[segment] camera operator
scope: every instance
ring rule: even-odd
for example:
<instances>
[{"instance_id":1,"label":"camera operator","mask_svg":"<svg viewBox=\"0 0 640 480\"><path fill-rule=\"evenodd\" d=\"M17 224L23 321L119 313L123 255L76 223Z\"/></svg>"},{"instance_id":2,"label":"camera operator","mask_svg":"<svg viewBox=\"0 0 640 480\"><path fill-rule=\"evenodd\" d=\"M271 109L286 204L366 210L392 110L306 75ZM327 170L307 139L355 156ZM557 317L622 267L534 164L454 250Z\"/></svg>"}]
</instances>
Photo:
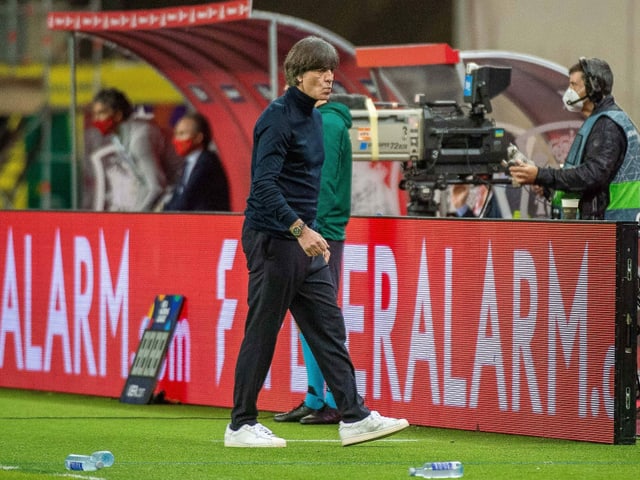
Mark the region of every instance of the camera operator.
<instances>
[{"instance_id":1,"label":"camera operator","mask_svg":"<svg viewBox=\"0 0 640 480\"><path fill-rule=\"evenodd\" d=\"M625 112L616 104L612 95L613 75L609 65L602 59L581 57L579 61L569 69L569 86L563 97L563 104L568 110L582 113L586 119L575 138L562 169L539 168L533 164L519 163L509 169L511 175L518 184L533 184L549 189L555 189L580 196L578 208L581 219L636 221L640 212L640 149L638 141L638 130Z\"/></svg>"}]
</instances>

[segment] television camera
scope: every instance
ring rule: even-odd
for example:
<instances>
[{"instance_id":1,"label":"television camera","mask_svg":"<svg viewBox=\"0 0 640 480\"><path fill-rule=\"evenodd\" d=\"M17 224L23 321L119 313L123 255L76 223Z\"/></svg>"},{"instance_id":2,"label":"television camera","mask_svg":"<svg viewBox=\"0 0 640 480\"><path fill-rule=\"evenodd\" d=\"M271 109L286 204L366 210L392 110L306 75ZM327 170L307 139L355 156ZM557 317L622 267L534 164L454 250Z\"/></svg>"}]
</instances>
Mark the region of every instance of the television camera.
<instances>
[{"instance_id":1,"label":"television camera","mask_svg":"<svg viewBox=\"0 0 640 480\"><path fill-rule=\"evenodd\" d=\"M510 86L511 67L478 66L470 64L464 82L463 101L471 106L467 115L456 101L445 101L426 102L422 94L416 95L415 107L398 106L391 104L373 104L369 98L364 109L352 109L353 125L350 130L353 161L367 161L386 160L402 162L403 178L399 187L409 193L408 215L435 216L438 211L441 197L449 184L477 184L510 183L509 179L499 178L494 174L505 173L504 160L508 158L509 140L504 129L496 127L494 121L484 116L492 111L490 100Z\"/></svg>"}]
</instances>

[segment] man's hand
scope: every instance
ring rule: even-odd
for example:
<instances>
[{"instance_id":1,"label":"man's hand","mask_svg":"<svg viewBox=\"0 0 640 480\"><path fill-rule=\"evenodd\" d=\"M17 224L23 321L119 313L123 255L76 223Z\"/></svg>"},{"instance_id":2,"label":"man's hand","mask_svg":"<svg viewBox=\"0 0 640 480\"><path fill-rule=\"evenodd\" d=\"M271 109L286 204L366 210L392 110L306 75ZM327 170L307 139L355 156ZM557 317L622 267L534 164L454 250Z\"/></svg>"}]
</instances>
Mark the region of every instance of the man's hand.
<instances>
[{"instance_id":1,"label":"man's hand","mask_svg":"<svg viewBox=\"0 0 640 480\"><path fill-rule=\"evenodd\" d=\"M297 239L307 256L312 256L323 255L326 261L328 261L330 253L329 252L329 244L319 233L307 226L306 225L301 234Z\"/></svg>"},{"instance_id":2,"label":"man's hand","mask_svg":"<svg viewBox=\"0 0 640 480\"><path fill-rule=\"evenodd\" d=\"M458 209L465 205L469 196L471 188L469 184L454 184L451 190L451 203L454 209Z\"/></svg>"},{"instance_id":3,"label":"man's hand","mask_svg":"<svg viewBox=\"0 0 640 480\"><path fill-rule=\"evenodd\" d=\"M502 161L503 166L508 169L509 174L512 178L512 183L514 187L518 187L524 184L533 184L537 176L538 170L534 163L523 154L514 144L510 144L507 149L508 159ZM520 168L525 166L534 168L524 169Z\"/></svg>"},{"instance_id":4,"label":"man's hand","mask_svg":"<svg viewBox=\"0 0 640 480\"><path fill-rule=\"evenodd\" d=\"M509 172L514 181L521 185L526 184L534 184L537 177L538 172L538 168L536 165L527 163L520 163L509 167Z\"/></svg>"}]
</instances>

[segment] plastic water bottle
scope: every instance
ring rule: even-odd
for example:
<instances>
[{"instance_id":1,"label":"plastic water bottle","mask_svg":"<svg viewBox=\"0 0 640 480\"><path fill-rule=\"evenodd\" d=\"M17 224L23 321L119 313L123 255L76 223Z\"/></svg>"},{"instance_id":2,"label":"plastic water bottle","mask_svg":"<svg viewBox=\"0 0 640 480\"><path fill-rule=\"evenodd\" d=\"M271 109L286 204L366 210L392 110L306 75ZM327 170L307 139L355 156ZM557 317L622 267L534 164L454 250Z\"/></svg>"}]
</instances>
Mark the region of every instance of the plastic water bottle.
<instances>
[{"instance_id":1,"label":"plastic water bottle","mask_svg":"<svg viewBox=\"0 0 640 480\"><path fill-rule=\"evenodd\" d=\"M77 471L95 471L105 467L109 467L113 465L114 461L114 457L112 453L108 451L99 451L89 455L71 454L66 457L65 462L65 466L68 470Z\"/></svg>"},{"instance_id":2,"label":"plastic water bottle","mask_svg":"<svg viewBox=\"0 0 640 480\"><path fill-rule=\"evenodd\" d=\"M103 450L105 451L98 451L91 454L91 457L97 461L101 461L104 467L111 467L114 463L114 455L109 451Z\"/></svg>"},{"instance_id":3,"label":"plastic water bottle","mask_svg":"<svg viewBox=\"0 0 640 480\"><path fill-rule=\"evenodd\" d=\"M457 461L452 461L450 462L427 462L422 467L412 468L414 467L409 468L409 476L427 478L459 478L463 476L463 466L461 462Z\"/></svg>"},{"instance_id":4,"label":"plastic water bottle","mask_svg":"<svg viewBox=\"0 0 640 480\"><path fill-rule=\"evenodd\" d=\"M104 465L102 461L95 459L89 455L71 454L66 457L65 462L65 466L68 470L77 471L95 471L104 467Z\"/></svg>"}]
</instances>

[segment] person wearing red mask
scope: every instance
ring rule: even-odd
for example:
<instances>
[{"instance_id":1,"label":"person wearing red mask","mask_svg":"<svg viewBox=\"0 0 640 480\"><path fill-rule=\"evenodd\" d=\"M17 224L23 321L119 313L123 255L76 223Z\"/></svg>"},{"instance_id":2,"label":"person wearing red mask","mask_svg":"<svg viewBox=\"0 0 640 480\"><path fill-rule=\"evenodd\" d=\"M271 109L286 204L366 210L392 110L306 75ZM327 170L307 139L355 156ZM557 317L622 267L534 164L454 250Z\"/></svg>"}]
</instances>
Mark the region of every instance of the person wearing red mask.
<instances>
[{"instance_id":1,"label":"person wearing red mask","mask_svg":"<svg viewBox=\"0 0 640 480\"><path fill-rule=\"evenodd\" d=\"M217 154L208 148L211 141L211 130L208 121L201 113L186 113L176 124L172 142L175 150L184 160L181 179L176 185L172 196L164 206L165 211L230 211L229 189L226 175Z\"/></svg>"},{"instance_id":2,"label":"person wearing red mask","mask_svg":"<svg viewBox=\"0 0 640 480\"><path fill-rule=\"evenodd\" d=\"M97 192L96 198L105 198L95 204L95 209L117 211L146 211L156 209L171 176L169 166L176 163L175 154L159 126L150 120L134 113L134 108L124 93L114 88L100 90L94 97L91 106L92 126L101 134L103 147L91 153L95 174L101 178L99 184L104 192Z\"/></svg>"}]
</instances>

